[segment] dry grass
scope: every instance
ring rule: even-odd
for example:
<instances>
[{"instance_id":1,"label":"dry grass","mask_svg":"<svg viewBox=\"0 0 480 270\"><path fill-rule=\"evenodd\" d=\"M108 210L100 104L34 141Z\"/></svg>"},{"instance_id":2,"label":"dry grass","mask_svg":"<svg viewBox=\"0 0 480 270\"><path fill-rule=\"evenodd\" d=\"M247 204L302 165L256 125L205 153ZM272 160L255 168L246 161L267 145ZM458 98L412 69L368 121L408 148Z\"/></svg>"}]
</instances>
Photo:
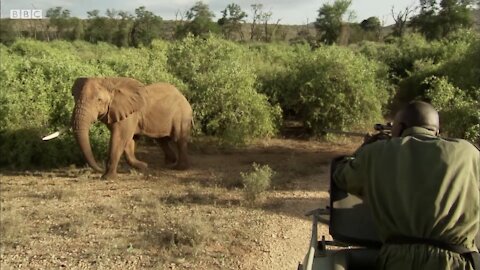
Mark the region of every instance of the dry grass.
<instances>
[{"instance_id":1,"label":"dry grass","mask_svg":"<svg viewBox=\"0 0 480 270\"><path fill-rule=\"evenodd\" d=\"M138 157L149 162L151 168L148 177L134 172L121 173L119 178L113 181L101 181L98 174L92 173L84 168L69 168L47 172L19 172L3 173L0 177L0 261L1 269L19 268L36 269L52 269L56 268L81 269L265 269L257 264L272 262L259 260L256 256L269 255L261 251L270 240L268 231L270 219L277 216L289 217L301 222L308 222L302 214L312 206L303 202L311 199L299 199L298 196L309 196L304 190L322 190L324 184L318 180L326 174L325 166L334 153L329 145L316 143L284 140L262 142L243 149L213 149L210 145L193 147L193 169L183 172L167 170L157 161L162 160L158 147L142 148ZM263 204L251 205L245 204L242 195L240 172L248 172L253 162L271 167L277 174L272 179L273 190L266 191L266 200Z\"/></svg>"}]
</instances>

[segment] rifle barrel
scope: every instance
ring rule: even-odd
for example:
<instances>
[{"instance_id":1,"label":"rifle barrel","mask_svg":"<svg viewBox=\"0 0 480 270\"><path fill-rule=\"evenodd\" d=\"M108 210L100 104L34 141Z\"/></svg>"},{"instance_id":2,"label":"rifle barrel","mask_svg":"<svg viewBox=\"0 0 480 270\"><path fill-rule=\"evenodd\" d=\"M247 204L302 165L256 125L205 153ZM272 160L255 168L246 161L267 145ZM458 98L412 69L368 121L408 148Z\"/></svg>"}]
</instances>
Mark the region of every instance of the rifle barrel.
<instances>
[{"instance_id":1,"label":"rifle barrel","mask_svg":"<svg viewBox=\"0 0 480 270\"><path fill-rule=\"evenodd\" d=\"M338 130L334 130L326 129L328 130L323 130L327 133L337 134L351 136L361 137L365 137L367 134L368 133L356 132L344 131Z\"/></svg>"}]
</instances>

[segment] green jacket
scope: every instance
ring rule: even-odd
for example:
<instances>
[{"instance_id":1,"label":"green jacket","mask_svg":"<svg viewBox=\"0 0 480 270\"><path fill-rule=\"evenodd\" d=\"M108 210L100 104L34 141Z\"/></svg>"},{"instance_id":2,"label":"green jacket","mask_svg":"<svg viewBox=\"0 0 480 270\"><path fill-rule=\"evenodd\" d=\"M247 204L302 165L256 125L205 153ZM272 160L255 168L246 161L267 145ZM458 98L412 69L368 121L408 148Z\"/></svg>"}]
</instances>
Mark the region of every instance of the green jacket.
<instances>
[{"instance_id":1,"label":"green jacket","mask_svg":"<svg viewBox=\"0 0 480 270\"><path fill-rule=\"evenodd\" d=\"M463 246L471 250L476 250L474 239L479 228L480 214L480 197L479 193L480 171L480 152L469 142L459 139L446 139L435 136L433 132L420 127L414 127L404 131L401 137L378 141L364 146L357 150L353 157L346 158L337 167L334 173L334 180L339 187L351 193L362 196L370 206L382 242L394 235L399 235L432 239ZM471 269L471 267L460 254L421 244L409 245L397 245L389 244L382 247L377 263L379 269Z\"/></svg>"}]
</instances>

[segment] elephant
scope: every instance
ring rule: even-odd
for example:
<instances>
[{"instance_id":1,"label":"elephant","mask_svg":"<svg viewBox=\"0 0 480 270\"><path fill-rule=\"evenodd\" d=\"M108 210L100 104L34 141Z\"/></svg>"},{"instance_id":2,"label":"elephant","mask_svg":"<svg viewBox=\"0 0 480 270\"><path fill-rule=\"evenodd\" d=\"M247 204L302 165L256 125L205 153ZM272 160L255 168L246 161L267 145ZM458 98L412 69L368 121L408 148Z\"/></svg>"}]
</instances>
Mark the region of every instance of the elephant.
<instances>
[{"instance_id":1,"label":"elephant","mask_svg":"<svg viewBox=\"0 0 480 270\"><path fill-rule=\"evenodd\" d=\"M172 165L174 169L184 170L190 166L187 154L187 147L193 123L193 111L188 101L176 87L167 83L158 83L146 85L132 78L116 77L94 78L77 78L72 88L72 93L75 103L72 116L72 129L76 140L88 164L97 172L103 171L96 161L92 152L89 137L89 128L94 121L99 120L107 126L110 132L110 136L108 158L102 179L114 179L117 175L117 168L120 157L125 153L126 160L129 165L142 171L146 170L148 165L135 157L135 143L134 136L143 135L156 139L165 153L165 163ZM178 150L178 156L171 147L171 140L175 143Z\"/></svg>"}]
</instances>

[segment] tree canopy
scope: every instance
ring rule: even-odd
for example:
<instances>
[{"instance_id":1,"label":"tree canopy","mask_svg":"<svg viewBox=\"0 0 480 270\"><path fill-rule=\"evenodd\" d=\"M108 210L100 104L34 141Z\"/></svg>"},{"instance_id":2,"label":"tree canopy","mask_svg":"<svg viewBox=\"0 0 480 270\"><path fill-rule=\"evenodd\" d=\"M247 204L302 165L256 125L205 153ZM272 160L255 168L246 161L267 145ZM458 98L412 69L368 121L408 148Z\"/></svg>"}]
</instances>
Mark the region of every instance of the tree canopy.
<instances>
[{"instance_id":1,"label":"tree canopy","mask_svg":"<svg viewBox=\"0 0 480 270\"><path fill-rule=\"evenodd\" d=\"M320 41L327 44L331 44L335 43L340 35L343 22L342 18L347 11L351 4L351 0L336 0L331 4L327 3L322 6L318 11L318 16L316 20L315 25Z\"/></svg>"},{"instance_id":2,"label":"tree canopy","mask_svg":"<svg viewBox=\"0 0 480 270\"><path fill-rule=\"evenodd\" d=\"M410 23L412 27L424 35L428 40L437 39L447 36L450 33L462 28L470 28L473 24L473 19L472 8L475 3L475 0L441 0L440 2L436 0L420 0L420 10L419 14L413 17Z\"/></svg>"},{"instance_id":3,"label":"tree canopy","mask_svg":"<svg viewBox=\"0 0 480 270\"><path fill-rule=\"evenodd\" d=\"M186 16L187 22L179 27L176 32L177 37L183 37L190 33L196 36L201 36L210 33L210 32L217 33L219 32L219 28L217 24L213 22L213 18L215 17L214 13L210 10L209 6L201 1L197 1L194 6L187 11Z\"/></svg>"}]
</instances>

